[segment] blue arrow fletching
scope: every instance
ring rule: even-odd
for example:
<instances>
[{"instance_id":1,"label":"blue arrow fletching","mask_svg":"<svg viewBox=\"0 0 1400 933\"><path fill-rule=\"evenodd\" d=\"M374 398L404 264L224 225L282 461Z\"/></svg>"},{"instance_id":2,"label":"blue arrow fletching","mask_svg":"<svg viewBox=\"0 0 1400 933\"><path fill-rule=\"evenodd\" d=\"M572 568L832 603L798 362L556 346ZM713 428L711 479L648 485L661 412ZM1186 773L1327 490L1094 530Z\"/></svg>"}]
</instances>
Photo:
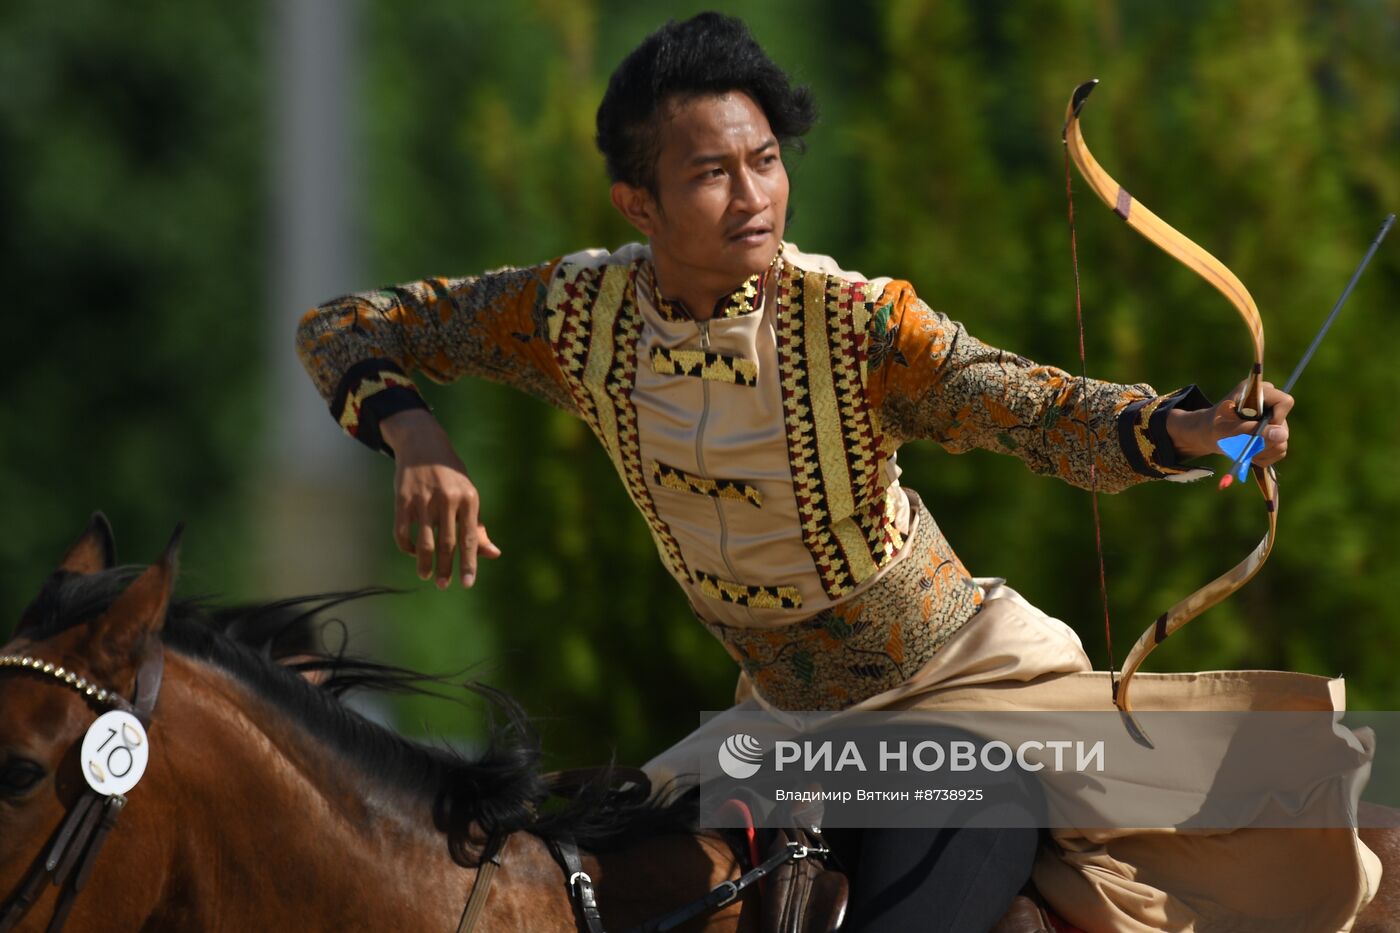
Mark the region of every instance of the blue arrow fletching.
<instances>
[{"instance_id":1,"label":"blue arrow fletching","mask_svg":"<svg viewBox=\"0 0 1400 933\"><path fill-rule=\"evenodd\" d=\"M1241 434L1222 439L1216 443L1223 454L1231 460L1233 466L1238 462L1238 467L1234 471L1237 477L1241 482L1245 480L1253 459L1264 447L1265 443L1263 438L1245 434ZM1246 451L1242 457L1240 451Z\"/></svg>"}]
</instances>

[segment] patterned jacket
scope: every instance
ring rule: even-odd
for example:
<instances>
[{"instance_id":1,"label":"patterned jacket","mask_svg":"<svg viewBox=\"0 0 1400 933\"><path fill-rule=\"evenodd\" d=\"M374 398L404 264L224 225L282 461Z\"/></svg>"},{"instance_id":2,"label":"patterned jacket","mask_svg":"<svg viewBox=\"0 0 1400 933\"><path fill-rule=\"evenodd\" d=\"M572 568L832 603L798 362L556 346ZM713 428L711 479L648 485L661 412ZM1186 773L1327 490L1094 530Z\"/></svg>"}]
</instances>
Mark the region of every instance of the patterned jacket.
<instances>
[{"instance_id":1,"label":"patterned jacket","mask_svg":"<svg viewBox=\"0 0 1400 933\"><path fill-rule=\"evenodd\" d=\"M383 449L378 422L396 412L425 405L408 373L416 370L441 383L474 374L515 386L585 420L606 450L649 527L665 567L686 591L696 612L752 674L759 654L790 654L793 622L849 635L862 601L913 550L903 546L916 519L897 477L896 451L906 440L931 439L954 453L982 447L1020 457L1031 470L1087 487L1092 455L1099 489L1112 492L1151 478L1188 479L1205 473L1180 467L1164 428L1167 410L1209 405L1193 386L1161 397L1148 386L1089 381L988 346L919 299L906 281L865 279L787 244L772 268L727 297L709 322L696 322L657 292L649 251L645 246L581 253L547 264L459 279L437 278L337 299L308 312L297 331L300 357L343 429L372 448ZM933 525L924 556L925 620L943 639L975 612L982 592Z\"/></svg>"}]
</instances>

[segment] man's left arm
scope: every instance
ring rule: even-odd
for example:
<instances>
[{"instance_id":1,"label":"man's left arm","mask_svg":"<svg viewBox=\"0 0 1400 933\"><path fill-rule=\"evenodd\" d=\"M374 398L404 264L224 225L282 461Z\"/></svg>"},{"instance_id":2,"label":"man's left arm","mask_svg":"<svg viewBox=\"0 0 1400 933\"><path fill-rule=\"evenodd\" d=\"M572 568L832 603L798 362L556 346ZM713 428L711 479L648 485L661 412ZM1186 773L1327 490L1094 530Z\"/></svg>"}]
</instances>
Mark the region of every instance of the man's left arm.
<instances>
[{"instance_id":1,"label":"man's left arm","mask_svg":"<svg viewBox=\"0 0 1400 933\"><path fill-rule=\"evenodd\" d=\"M929 308L907 283L895 281L885 287L870 323L868 390L885 432L898 442L932 439L954 454L980 447L1017 456L1035 473L1054 475L1082 488L1089 488L1091 456L1099 489L1111 493L1150 479L1192 480L1211 472L1186 466L1182 460L1211 452L1219 438L1252 430L1256 424L1235 417L1231 401L1214 406L1193 384L1161 396L1148 384L1122 385L1078 376L990 346L971 336L962 325ZM1281 457L1286 446L1286 424L1268 430L1283 432L1257 460L1266 464ZM1280 422L1293 401L1274 389L1270 395Z\"/></svg>"}]
</instances>

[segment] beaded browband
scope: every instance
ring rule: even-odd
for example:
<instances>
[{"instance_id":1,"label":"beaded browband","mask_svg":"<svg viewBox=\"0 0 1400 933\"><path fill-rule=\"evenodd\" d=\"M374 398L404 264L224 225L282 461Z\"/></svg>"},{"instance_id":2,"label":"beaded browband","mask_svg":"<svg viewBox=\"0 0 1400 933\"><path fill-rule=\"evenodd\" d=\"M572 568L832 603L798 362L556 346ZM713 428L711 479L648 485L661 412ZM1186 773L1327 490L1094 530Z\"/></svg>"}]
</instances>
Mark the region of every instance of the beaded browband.
<instances>
[{"instance_id":1,"label":"beaded browband","mask_svg":"<svg viewBox=\"0 0 1400 933\"><path fill-rule=\"evenodd\" d=\"M16 655L0 655L0 668L15 667L28 669L51 676L97 702L123 709L129 709L130 703L118 694L100 687L75 672L58 665L28 656Z\"/></svg>"}]
</instances>

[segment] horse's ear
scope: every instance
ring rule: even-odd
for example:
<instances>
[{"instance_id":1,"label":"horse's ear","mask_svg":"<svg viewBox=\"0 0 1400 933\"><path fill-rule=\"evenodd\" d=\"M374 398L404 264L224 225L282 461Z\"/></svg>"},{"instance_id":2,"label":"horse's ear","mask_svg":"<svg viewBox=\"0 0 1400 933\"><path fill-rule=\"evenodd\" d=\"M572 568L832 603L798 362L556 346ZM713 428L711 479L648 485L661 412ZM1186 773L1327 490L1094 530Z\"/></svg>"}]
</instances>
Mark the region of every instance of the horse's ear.
<instances>
[{"instance_id":1,"label":"horse's ear","mask_svg":"<svg viewBox=\"0 0 1400 933\"><path fill-rule=\"evenodd\" d=\"M115 567L116 560L114 536L110 524L104 514L99 511L93 513L85 530L69 548L59 563L55 576L65 573L84 575L97 573ZM33 620L26 614L19 622L13 634L17 636L24 635L33 624Z\"/></svg>"},{"instance_id":2,"label":"horse's ear","mask_svg":"<svg viewBox=\"0 0 1400 933\"><path fill-rule=\"evenodd\" d=\"M102 512L94 512L84 532L70 548L61 561L58 569L80 574L90 574L113 568L116 563L115 541L110 524Z\"/></svg>"},{"instance_id":3,"label":"horse's ear","mask_svg":"<svg viewBox=\"0 0 1400 933\"><path fill-rule=\"evenodd\" d=\"M111 605L97 622L94 635L107 660L119 667L140 657L148 637L158 633L164 624L177 570L179 545L183 527L178 525L160 561L146 569Z\"/></svg>"}]
</instances>

